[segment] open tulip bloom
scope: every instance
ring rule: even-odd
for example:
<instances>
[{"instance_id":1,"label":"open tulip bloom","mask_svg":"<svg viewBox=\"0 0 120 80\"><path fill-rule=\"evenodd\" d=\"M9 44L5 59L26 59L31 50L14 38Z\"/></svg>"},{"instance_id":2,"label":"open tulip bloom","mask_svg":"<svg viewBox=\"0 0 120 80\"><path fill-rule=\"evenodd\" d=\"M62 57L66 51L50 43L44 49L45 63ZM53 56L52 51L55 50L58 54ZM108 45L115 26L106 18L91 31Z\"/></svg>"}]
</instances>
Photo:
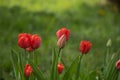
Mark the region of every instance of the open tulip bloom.
<instances>
[{"instance_id":1,"label":"open tulip bloom","mask_svg":"<svg viewBox=\"0 0 120 80\"><path fill-rule=\"evenodd\" d=\"M52 64L48 67L52 67L51 68L49 71L50 75L46 75L41 69L42 66L39 66L38 63L38 56L37 49L40 48L42 39L41 38L38 34L22 33L18 34L18 41L17 43L20 48L24 50L24 52L18 52L14 50L11 50L11 59L13 67L14 77L15 75L15 80L120 80L120 53L115 53L108 51L111 49L111 45L107 46L107 50L106 54L104 54L103 62L103 66L100 69L88 72L84 72L84 68L87 67L81 64L82 62L83 56L89 55L88 53L90 52L93 45L92 45L91 41L87 40L81 40L78 48L79 48L79 52L77 57L73 60L69 66L65 64L68 62L64 62L64 58L59 54L63 54L63 50L61 53L61 50L66 46L68 46L65 44L68 44L68 40L70 40L70 30L64 27L55 32L58 40L56 41L57 49L55 48L53 49L52 54ZM110 40L109 43L111 43ZM90 61L89 59L88 63ZM42 63L39 64L42 65ZM91 66L93 65L92 63ZM44 46L44 43L43 44ZM47 72L47 69L46 70Z\"/></svg>"}]
</instances>

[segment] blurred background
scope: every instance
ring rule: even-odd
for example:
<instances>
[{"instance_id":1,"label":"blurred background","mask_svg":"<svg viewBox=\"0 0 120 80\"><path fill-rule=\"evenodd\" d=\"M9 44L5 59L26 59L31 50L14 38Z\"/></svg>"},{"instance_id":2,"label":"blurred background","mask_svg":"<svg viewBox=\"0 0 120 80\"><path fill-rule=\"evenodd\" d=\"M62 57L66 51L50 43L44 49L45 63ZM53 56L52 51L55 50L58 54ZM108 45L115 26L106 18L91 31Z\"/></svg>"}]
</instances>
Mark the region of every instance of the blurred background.
<instances>
[{"instance_id":1,"label":"blurred background","mask_svg":"<svg viewBox=\"0 0 120 80\"><path fill-rule=\"evenodd\" d=\"M17 37L19 33L26 32L24 33L39 34L42 38L42 43L41 47L37 50L39 53L39 62L41 70L45 73L49 73L50 65L51 63L52 49L56 47L57 49L56 43L57 41L56 34L55 34L57 30L63 27L65 27L71 30L71 33L70 38L65 47L62 53L62 57L67 66L71 65L70 64L76 56L80 54L79 49L78 51L80 40L89 40L93 43L92 49L88 55L84 56L82 64L85 69L84 71L91 71L97 69L101 69L103 60L104 54L106 54L106 44L109 38L110 39L112 40L112 48L113 52L117 52L119 50L120 46L120 19L119 4L119 0L108 0L109 1L103 0L51 0L0 0L0 80L14 80L12 65L10 59L10 55L11 49L15 49L17 52L24 50L20 48L19 48L17 44ZM113 5L109 2L112 1Z\"/></svg>"}]
</instances>

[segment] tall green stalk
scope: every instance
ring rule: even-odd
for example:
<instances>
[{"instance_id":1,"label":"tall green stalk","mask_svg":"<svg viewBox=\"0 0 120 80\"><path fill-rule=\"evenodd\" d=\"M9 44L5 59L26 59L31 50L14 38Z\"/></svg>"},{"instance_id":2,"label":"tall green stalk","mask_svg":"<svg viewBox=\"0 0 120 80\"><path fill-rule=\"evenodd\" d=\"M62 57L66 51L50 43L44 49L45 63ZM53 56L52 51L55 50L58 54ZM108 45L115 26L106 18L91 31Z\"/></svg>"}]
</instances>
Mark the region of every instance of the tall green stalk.
<instances>
[{"instance_id":1,"label":"tall green stalk","mask_svg":"<svg viewBox=\"0 0 120 80\"><path fill-rule=\"evenodd\" d=\"M82 54L79 59L78 65L77 68L76 76L75 80L79 80L80 74L80 67L81 69L80 65L81 67L81 62L83 55L84 54Z\"/></svg>"}]
</instances>

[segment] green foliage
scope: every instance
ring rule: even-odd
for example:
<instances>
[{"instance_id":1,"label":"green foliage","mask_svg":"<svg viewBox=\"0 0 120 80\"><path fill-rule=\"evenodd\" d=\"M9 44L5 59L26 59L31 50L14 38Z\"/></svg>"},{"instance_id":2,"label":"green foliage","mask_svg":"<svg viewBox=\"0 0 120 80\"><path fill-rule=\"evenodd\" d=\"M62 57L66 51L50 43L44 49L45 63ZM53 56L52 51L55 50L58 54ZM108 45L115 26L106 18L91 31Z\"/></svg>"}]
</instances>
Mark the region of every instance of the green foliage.
<instances>
[{"instance_id":1,"label":"green foliage","mask_svg":"<svg viewBox=\"0 0 120 80\"><path fill-rule=\"evenodd\" d=\"M118 72L120 72L116 69L115 64L119 58L119 54L117 53L115 54L113 54L110 61L109 62L107 66L105 66L105 73L104 71L105 75L104 73L105 80L118 80Z\"/></svg>"},{"instance_id":2,"label":"green foliage","mask_svg":"<svg viewBox=\"0 0 120 80\"><path fill-rule=\"evenodd\" d=\"M14 73L16 80L20 80L18 79L23 80L25 80L23 70L22 66L23 68L22 61L20 54L19 54L14 50L12 50L11 53L11 59L13 66Z\"/></svg>"}]
</instances>

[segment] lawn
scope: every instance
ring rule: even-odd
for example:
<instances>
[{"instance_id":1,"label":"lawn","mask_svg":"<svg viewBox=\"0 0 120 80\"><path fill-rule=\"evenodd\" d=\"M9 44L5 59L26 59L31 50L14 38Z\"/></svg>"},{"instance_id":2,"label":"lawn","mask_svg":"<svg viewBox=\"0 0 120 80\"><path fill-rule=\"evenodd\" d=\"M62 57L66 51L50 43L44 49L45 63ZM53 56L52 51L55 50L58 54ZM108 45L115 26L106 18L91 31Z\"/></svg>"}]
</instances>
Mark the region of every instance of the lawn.
<instances>
[{"instance_id":1,"label":"lawn","mask_svg":"<svg viewBox=\"0 0 120 80\"><path fill-rule=\"evenodd\" d=\"M39 34L42 38L42 43L41 47L37 50L39 53L39 63L41 67L41 70L45 73L50 73L45 69L49 69L49 67L51 63L51 57L52 49L56 47L57 48L56 44L57 42L56 34L55 34L57 30L63 27L66 27L71 30L70 40L67 43L64 50L62 55L64 60L66 63L66 65L70 65L72 61L79 53L78 47L79 47L80 40L90 40L93 44L91 52L84 57L83 60L83 68L84 66L86 72L89 70L97 69L101 69L102 66L103 56L106 52L106 44L108 39L112 39L112 48L113 52L117 52L120 46L119 44L120 42L120 16L119 12L110 7L108 7L100 5L99 0L95 0L91 3L90 0L80 0L82 1L76 0L46 0L48 1L42 0L3 0L1 1L0 2L0 37L1 35L0 42L0 50L1 48L0 57L0 79L4 78L6 80L14 78L12 72L12 65L10 59L10 55L11 49L16 49L14 50L19 51L23 50L19 48L17 44L17 37L19 33L23 32L30 33L35 34L33 33Z\"/></svg>"}]
</instances>

